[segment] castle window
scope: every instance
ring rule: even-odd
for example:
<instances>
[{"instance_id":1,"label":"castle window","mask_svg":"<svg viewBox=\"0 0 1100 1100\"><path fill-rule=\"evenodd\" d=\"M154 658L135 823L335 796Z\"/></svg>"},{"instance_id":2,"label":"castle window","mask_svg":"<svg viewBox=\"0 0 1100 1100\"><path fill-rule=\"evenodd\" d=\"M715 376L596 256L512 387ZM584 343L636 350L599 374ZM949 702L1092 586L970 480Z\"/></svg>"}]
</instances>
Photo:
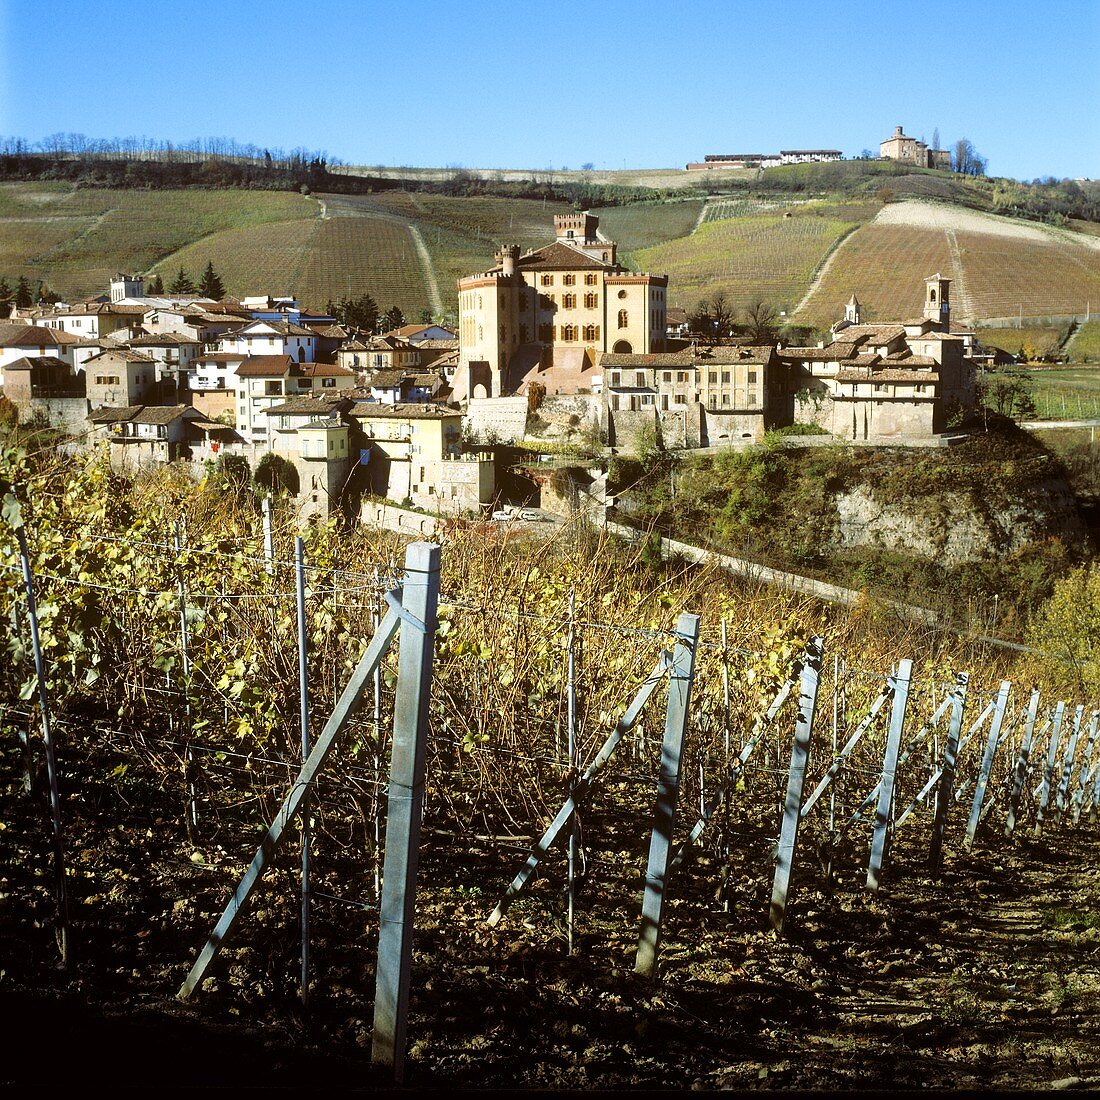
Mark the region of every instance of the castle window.
<instances>
[{"instance_id":1,"label":"castle window","mask_svg":"<svg viewBox=\"0 0 1100 1100\"><path fill-rule=\"evenodd\" d=\"M584 296L584 306L589 309L598 308L599 302L599 296L595 293L586 293Z\"/></svg>"},{"instance_id":2,"label":"castle window","mask_svg":"<svg viewBox=\"0 0 1100 1100\"><path fill-rule=\"evenodd\" d=\"M543 274L541 277L541 286L553 286L553 276L549 274Z\"/></svg>"},{"instance_id":3,"label":"castle window","mask_svg":"<svg viewBox=\"0 0 1100 1100\"><path fill-rule=\"evenodd\" d=\"M628 312L625 310L620 310L618 314L618 328L623 329L628 328Z\"/></svg>"},{"instance_id":4,"label":"castle window","mask_svg":"<svg viewBox=\"0 0 1100 1100\"><path fill-rule=\"evenodd\" d=\"M599 326L593 325L588 325L584 327L583 334L583 339L587 341L594 341L599 339Z\"/></svg>"},{"instance_id":5,"label":"castle window","mask_svg":"<svg viewBox=\"0 0 1100 1100\"><path fill-rule=\"evenodd\" d=\"M576 307L576 295L572 293L563 294L562 305L564 309L572 309Z\"/></svg>"},{"instance_id":6,"label":"castle window","mask_svg":"<svg viewBox=\"0 0 1100 1100\"><path fill-rule=\"evenodd\" d=\"M573 274L564 274L563 277L563 285L567 286L571 286L575 285L576 281L576 276Z\"/></svg>"},{"instance_id":7,"label":"castle window","mask_svg":"<svg viewBox=\"0 0 1100 1100\"><path fill-rule=\"evenodd\" d=\"M561 339L564 341L573 341L577 339L577 328L573 325L563 325L561 329Z\"/></svg>"},{"instance_id":8,"label":"castle window","mask_svg":"<svg viewBox=\"0 0 1100 1100\"><path fill-rule=\"evenodd\" d=\"M482 299L481 295L478 295L477 300L477 307L479 310L482 309Z\"/></svg>"},{"instance_id":9,"label":"castle window","mask_svg":"<svg viewBox=\"0 0 1100 1100\"><path fill-rule=\"evenodd\" d=\"M593 273L589 273L584 276L584 284L587 286L597 286L597 276Z\"/></svg>"},{"instance_id":10,"label":"castle window","mask_svg":"<svg viewBox=\"0 0 1100 1100\"><path fill-rule=\"evenodd\" d=\"M627 297L627 293L625 289L620 289L618 293L618 299L624 299Z\"/></svg>"}]
</instances>

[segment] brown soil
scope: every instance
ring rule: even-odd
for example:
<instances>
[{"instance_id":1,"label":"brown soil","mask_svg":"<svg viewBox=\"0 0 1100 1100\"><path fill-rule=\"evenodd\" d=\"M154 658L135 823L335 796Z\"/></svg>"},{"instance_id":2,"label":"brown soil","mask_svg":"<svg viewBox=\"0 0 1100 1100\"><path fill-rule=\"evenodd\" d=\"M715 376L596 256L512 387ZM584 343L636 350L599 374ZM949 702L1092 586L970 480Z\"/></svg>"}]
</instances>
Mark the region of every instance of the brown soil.
<instances>
[{"instance_id":1,"label":"brown soil","mask_svg":"<svg viewBox=\"0 0 1100 1100\"><path fill-rule=\"evenodd\" d=\"M637 812L609 813L609 793L598 797L585 827L589 856L577 903L576 954L566 957L560 853L495 931L483 919L525 856L521 848L459 842L429 813L421 868L406 1085L424 1088L631 1089L1009 1089L1100 1085L1100 839L1094 822L1004 841L994 815L973 854L962 854L955 820L944 875L933 882L922 865L927 830L922 823L899 833L882 891L872 896L863 886L866 837L839 850L833 887L803 845L784 939L767 929L769 827L731 814L724 839L734 854L719 860L714 847L677 874L668 911L659 983L645 983L632 973L646 828ZM309 1016L297 1005L296 855L278 869L199 997L184 1006L173 996L241 870L242 841L208 836L196 848L178 825L179 797L171 782L122 785L63 771L72 880L72 961L67 973L57 969L45 800L22 793L18 756L9 737L0 753L4 796L0 827L0 1004L8 1043L0 1080L23 1087L110 1082L114 1089L157 1085L382 1087L388 1078L370 1065L375 913L317 899L314 935L314 988ZM355 844L339 848L335 825L318 829L318 890L370 898L370 866Z\"/></svg>"}]
</instances>

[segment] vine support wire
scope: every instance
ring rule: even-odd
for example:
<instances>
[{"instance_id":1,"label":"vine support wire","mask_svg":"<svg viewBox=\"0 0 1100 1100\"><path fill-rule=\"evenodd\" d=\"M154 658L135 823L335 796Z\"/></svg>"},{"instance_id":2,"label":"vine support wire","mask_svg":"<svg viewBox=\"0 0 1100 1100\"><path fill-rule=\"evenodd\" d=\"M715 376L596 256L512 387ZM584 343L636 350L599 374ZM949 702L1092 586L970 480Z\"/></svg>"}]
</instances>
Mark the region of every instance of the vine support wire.
<instances>
[{"instance_id":1,"label":"vine support wire","mask_svg":"<svg viewBox=\"0 0 1100 1100\"><path fill-rule=\"evenodd\" d=\"M306 624L304 543L300 536L295 539L297 635L299 686L299 715L302 761L304 767L310 752L308 672L308 642ZM310 808L308 794L303 801L300 823L301 831L301 955L300 994L303 1007L308 1009L309 1001L310 940Z\"/></svg>"},{"instance_id":2,"label":"vine support wire","mask_svg":"<svg viewBox=\"0 0 1100 1100\"><path fill-rule=\"evenodd\" d=\"M174 547L176 563L180 626L181 654L183 681L181 686L184 697L183 713L184 727L184 765L188 799L187 812L187 833L192 844L196 843L198 822L197 797L194 779L194 758L190 742L192 729L190 695L191 664L189 649L189 635L187 619L187 593L181 558L183 546L181 525L177 520L174 531Z\"/></svg>"},{"instance_id":3,"label":"vine support wire","mask_svg":"<svg viewBox=\"0 0 1100 1100\"><path fill-rule=\"evenodd\" d=\"M942 850L947 818L952 800L955 769L961 734L964 710L969 684L969 673L958 673L951 695L952 712L936 789L934 821L929 854L929 864L933 874L938 874L941 865Z\"/></svg>"},{"instance_id":4,"label":"vine support wire","mask_svg":"<svg viewBox=\"0 0 1100 1100\"><path fill-rule=\"evenodd\" d=\"M62 967L67 968L69 959L68 944L68 904L61 807L55 746L53 737L44 659L42 651L32 569L27 541L21 518L17 514L15 531L18 542L27 602L27 610L35 667L47 768L47 776L50 794L51 824L55 868L57 909L57 940Z\"/></svg>"},{"instance_id":5,"label":"vine support wire","mask_svg":"<svg viewBox=\"0 0 1100 1100\"><path fill-rule=\"evenodd\" d=\"M566 716L569 786L570 798L575 792L578 764L576 737L575 625L575 592L570 590L568 607L567 658L567 712ZM571 957L574 952L574 928L575 882L578 836L579 809L572 817L568 848L567 871L567 952Z\"/></svg>"}]
</instances>

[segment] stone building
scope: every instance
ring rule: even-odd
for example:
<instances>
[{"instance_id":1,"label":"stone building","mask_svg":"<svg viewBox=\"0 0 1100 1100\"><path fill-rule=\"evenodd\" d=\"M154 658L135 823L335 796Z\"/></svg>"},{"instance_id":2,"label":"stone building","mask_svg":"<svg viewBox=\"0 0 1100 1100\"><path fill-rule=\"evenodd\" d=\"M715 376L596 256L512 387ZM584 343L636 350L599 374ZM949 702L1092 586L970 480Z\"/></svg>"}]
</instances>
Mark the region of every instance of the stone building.
<instances>
[{"instance_id":1,"label":"stone building","mask_svg":"<svg viewBox=\"0 0 1100 1100\"><path fill-rule=\"evenodd\" d=\"M644 432L652 428L666 446L692 447L740 445L762 441L766 429L777 423L784 387L782 365L772 345L694 346L685 350L648 355L605 354L600 361L604 382L605 432L610 446L631 446Z\"/></svg>"},{"instance_id":2,"label":"stone building","mask_svg":"<svg viewBox=\"0 0 1100 1100\"><path fill-rule=\"evenodd\" d=\"M902 126L897 126L893 135L880 143L880 158L914 164L918 167L947 169L951 169L951 153L947 150L929 148L927 143L904 134Z\"/></svg>"},{"instance_id":3,"label":"stone building","mask_svg":"<svg viewBox=\"0 0 1100 1100\"><path fill-rule=\"evenodd\" d=\"M497 267L459 280L459 363L453 384L455 400L519 393L536 381L549 393L579 392L599 385L596 357L605 352L646 355L664 350L668 277L627 271L616 261L616 245L599 234L597 217L588 213L555 215L555 243L521 255L517 246L506 246L497 253Z\"/></svg>"},{"instance_id":4,"label":"stone building","mask_svg":"<svg viewBox=\"0 0 1100 1100\"><path fill-rule=\"evenodd\" d=\"M974 364L965 356L964 339L950 332L950 281L938 273L926 279L923 316L904 321L872 324L862 324L859 301L852 295L842 320L833 326L833 340L823 347L788 347L780 353L788 365L787 407L779 413L788 422L813 423L842 439L861 442L910 443L940 434L975 405Z\"/></svg>"}]
</instances>

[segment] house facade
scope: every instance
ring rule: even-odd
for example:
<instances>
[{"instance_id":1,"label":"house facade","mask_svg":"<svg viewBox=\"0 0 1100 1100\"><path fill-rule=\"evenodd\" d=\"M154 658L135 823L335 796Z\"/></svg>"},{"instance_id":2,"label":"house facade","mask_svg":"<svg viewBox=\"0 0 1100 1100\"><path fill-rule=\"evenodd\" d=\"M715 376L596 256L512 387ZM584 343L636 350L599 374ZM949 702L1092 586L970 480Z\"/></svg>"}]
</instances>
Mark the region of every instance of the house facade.
<instances>
[{"instance_id":1,"label":"house facade","mask_svg":"<svg viewBox=\"0 0 1100 1100\"><path fill-rule=\"evenodd\" d=\"M578 386L577 376L588 373L590 387L595 359L601 353L650 354L664 349L668 277L627 271L616 261L616 245L598 233L598 217L587 213L555 215L555 243L521 255L517 246L506 246L497 253L497 267L459 280L459 362L454 382L455 398L492 397L519 391L536 378L552 392L569 392L556 382L555 371L574 376L568 384Z\"/></svg>"}]
</instances>

